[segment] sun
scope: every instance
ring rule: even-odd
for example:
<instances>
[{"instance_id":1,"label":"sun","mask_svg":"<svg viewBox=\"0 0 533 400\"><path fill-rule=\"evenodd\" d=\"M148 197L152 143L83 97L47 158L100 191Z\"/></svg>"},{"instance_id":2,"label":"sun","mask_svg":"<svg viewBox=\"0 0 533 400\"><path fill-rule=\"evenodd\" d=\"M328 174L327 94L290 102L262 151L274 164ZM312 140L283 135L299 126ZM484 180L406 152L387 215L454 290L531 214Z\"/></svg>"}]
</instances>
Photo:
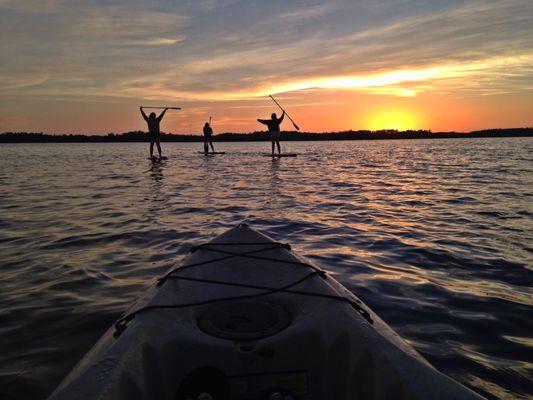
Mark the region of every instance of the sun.
<instances>
[{"instance_id":1,"label":"sun","mask_svg":"<svg viewBox=\"0 0 533 400\"><path fill-rule=\"evenodd\" d=\"M415 112L403 110L382 110L370 115L367 124L369 130L387 130L389 129L401 131L422 129L422 118Z\"/></svg>"}]
</instances>

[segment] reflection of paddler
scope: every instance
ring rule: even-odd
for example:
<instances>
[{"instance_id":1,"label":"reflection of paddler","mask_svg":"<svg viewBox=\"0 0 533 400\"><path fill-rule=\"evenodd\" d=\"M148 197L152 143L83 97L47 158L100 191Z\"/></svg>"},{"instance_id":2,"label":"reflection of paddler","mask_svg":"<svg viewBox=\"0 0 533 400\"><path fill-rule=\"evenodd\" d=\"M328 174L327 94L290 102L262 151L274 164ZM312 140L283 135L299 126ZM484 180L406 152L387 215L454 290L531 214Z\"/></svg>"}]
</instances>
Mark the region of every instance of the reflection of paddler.
<instances>
[{"instance_id":1,"label":"reflection of paddler","mask_svg":"<svg viewBox=\"0 0 533 400\"><path fill-rule=\"evenodd\" d=\"M162 156L160 141L160 122L168 108L165 108L161 114L157 118L155 113L153 112L148 116L144 113L142 105L140 109L142 115L144 119L147 123L150 137L151 140L150 145L150 157L153 158L153 150L154 142L156 143L160 159Z\"/></svg>"},{"instance_id":2,"label":"reflection of paddler","mask_svg":"<svg viewBox=\"0 0 533 400\"><path fill-rule=\"evenodd\" d=\"M279 139L280 141L280 125L283 120L285 116L285 112L283 111L282 117L278 118L275 113L271 113L271 119L267 120L262 119L258 119L257 121L268 126L269 136L270 134L270 139L272 143L272 155L274 155L275 146L277 144L278 154L281 154L280 144Z\"/></svg>"},{"instance_id":3,"label":"reflection of paddler","mask_svg":"<svg viewBox=\"0 0 533 400\"><path fill-rule=\"evenodd\" d=\"M206 122L203 128L204 140L204 153L207 154L209 150L209 144L211 147L211 149L214 154L214 149L212 141L213 130L208 122Z\"/></svg>"}]
</instances>

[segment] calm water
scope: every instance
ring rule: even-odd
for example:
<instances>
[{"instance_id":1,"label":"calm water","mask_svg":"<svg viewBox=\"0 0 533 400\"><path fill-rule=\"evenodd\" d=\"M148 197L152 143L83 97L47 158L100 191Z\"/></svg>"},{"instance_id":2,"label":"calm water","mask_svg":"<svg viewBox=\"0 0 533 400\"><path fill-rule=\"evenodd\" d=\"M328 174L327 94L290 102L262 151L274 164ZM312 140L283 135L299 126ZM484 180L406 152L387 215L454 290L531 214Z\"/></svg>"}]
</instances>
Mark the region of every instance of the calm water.
<instances>
[{"instance_id":1,"label":"calm water","mask_svg":"<svg viewBox=\"0 0 533 400\"><path fill-rule=\"evenodd\" d=\"M294 249L316 261L358 295L438 369L491 398L524 398L533 395L532 369L533 353L532 288L533 238L533 138L464 140L288 143L285 148L301 156L274 161L260 154L269 150L269 143L217 144L229 154L208 158L196 153L202 144L163 144L169 159L160 166L150 166L146 144L21 144L0 145L0 395L3 400L45 398L126 307L159 275L178 262L191 246L210 239L243 220L279 240L293 243Z\"/></svg>"}]
</instances>

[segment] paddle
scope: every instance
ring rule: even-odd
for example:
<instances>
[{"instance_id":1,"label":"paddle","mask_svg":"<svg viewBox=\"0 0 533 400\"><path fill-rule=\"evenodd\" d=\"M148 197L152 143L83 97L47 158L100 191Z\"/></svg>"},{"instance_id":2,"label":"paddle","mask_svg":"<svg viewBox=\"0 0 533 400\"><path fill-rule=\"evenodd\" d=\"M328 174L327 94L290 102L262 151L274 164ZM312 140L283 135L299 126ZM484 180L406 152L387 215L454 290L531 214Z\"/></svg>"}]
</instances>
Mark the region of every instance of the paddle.
<instances>
[{"instance_id":1,"label":"paddle","mask_svg":"<svg viewBox=\"0 0 533 400\"><path fill-rule=\"evenodd\" d=\"M278 106L285 114L289 119L292 123L296 130L299 130L299 128L296 124L288 114L281 106L272 96L273 95L269 95L269 96Z\"/></svg>"},{"instance_id":2,"label":"paddle","mask_svg":"<svg viewBox=\"0 0 533 400\"><path fill-rule=\"evenodd\" d=\"M141 108L146 109L166 109L164 108L168 109L177 110L181 110L181 108L179 107L149 107L141 106Z\"/></svg>"}]
</instances>

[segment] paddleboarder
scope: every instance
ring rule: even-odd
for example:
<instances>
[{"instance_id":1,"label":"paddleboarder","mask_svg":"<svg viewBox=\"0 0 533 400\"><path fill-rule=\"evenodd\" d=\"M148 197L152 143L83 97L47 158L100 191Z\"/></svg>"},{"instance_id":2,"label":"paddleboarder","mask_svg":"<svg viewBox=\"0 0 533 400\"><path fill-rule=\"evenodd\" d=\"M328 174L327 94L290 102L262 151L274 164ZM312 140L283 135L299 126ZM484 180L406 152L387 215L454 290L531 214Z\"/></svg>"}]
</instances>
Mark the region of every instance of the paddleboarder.
<instances>
[{"instance_id":1,"label":"paddleboarder","mask_svg":"<svg viewBox=\"0 0 533 400\"><path fill-rule=\"evenodd\" d=\"M157 146L158 151L160 160L162 157L162 153L160 143L160 123L162 119L168 108L164 108L160 115L156 117L156 114L152 111L148 117L143 111L143 107L141 105L140 111L144 119L147 123L150 137L151 140L150 145L150 158L153 158L153 153L154 141Z\"/></svg>"},{"instance_id":2,"label":"paddleboarder","mask_svg":"<svg viewBox=\"0 0 533 400\"><path fill-rule=\"evenodd\" d=\"M212 129L209 122L205 122L205 124L203 128L204 140L204 153L208 155L209 149L209 144L211 147L211 149L213 153L215 153L212 141L213 130Z\"/></svg>"},{"instance_id":3,"label":"paddleboarder","mask_svg":"<svg viewBox=\"0 0 533 400\"><path fill-rule=\"evenodd\" d=\"M275 147L276 144L278 151L278 155L281 155L280 142L280 125L283 120L285 116L285 111L284 111L280 118L277 118L276 112L271 114L271 119L257 119L257 121L268 126L269 135L272 145L272 154L274 157Z\"/></svg>"}]
</instances>

